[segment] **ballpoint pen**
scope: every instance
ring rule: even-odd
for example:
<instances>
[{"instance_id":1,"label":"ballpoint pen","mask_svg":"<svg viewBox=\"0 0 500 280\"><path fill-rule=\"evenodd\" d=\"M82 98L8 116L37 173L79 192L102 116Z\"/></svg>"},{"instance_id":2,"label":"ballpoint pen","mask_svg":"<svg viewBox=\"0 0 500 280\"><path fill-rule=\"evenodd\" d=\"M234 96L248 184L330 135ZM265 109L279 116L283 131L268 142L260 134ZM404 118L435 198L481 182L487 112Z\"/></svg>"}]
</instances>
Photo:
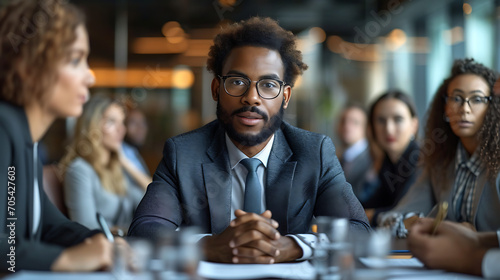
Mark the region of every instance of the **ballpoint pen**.
<instances>
[{"instance_id":1,"label":"ballpoint pen","mask_svg":"<svg viewBox=\"0 0 500 280\"><path fill-rule=\"evenodd\" d=\"M98 212L96 214L96 218L101 228L108 240L112 243L114 242L114 238L103 216Z\"/></svg>"},{"instance_id":2,"label":"ballpoint pen","mask_svg":"<svg viewBox=\"0 0 500 280\"><path fill-rule=\"evenodd\" d=\"M435 235L436 232L438 227L440 224L445 218L447 214L448 207L448 203L445 201L444 201L440 203L439 206L438 212L433 224L432 231L432 235Z\"/></svg>"}]
</instances>

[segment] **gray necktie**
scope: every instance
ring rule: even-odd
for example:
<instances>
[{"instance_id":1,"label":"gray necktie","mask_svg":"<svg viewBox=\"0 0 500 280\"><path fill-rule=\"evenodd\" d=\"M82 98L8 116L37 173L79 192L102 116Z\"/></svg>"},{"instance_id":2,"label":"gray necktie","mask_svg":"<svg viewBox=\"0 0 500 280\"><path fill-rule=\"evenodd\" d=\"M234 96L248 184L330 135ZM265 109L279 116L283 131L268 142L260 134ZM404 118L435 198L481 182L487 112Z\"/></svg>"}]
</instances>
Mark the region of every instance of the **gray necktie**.
<instances>
[{"instance_id":1,"label":"gray necktie","mask_svg":"<svg viewBox=\"0 0 500 280\"><path fill-rule=\"evenodd\" d=\"M251 212L255 213L260 214L261 210L261 188L258 176L256 172L258 167L261 163L260 159L248 158L242 160L241 163L245 166L248 171L245 184L244 211L247 212Z\"/></svg>"}]
</instances>

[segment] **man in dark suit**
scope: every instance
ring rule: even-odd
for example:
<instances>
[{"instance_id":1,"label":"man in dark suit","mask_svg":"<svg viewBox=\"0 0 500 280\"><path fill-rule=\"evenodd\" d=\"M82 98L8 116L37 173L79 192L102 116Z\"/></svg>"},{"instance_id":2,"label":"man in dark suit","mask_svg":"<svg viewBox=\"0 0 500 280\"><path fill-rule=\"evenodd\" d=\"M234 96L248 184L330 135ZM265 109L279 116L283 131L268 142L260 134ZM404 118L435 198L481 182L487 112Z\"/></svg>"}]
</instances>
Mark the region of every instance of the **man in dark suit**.
<instances>
[{"instance_id":1,"label":"man in dark suit","mask_svg":"<svg viewBox=\"0 0 500 280\"><path fill-rule=\"evenodd\" d=\"M253 18L231 25L216 36L209 53L208 68L214 75L211 87L213 99L217 102L217 120L199 129L167 140L164 149L163 156L145 196L139 206L129 230L130 235L150 238L186 225L195 225L208 235L200 240L206 259L212 261L242 263L268 263L288 261L309 257L311 253L311 223L314 216L330 216L350 219L351 229L367 231L369 227L363 209L346 181L336 155L332 141L328 137L298 129L282 121L283 112L287 108L296 78L308 67L302 61L302 54L296 49L295 36L282 28L272 19ZM252 169L249 162L258 162Z\"/></svg>"},{"instance_id":2,"label":"man in dark suit","mask_svg":"<svg viewBox=\"0 0 500 280\"><path fill-rule=\"evenodd\" d=\"M369 180L369 172L372 165L372 158L370 154L369 142L366 138L367 120L367 115L363 107L355 104L349 104L341 113L337 131L343 149L342 156L340 156L340 161L345 174L346 180L350 183L357 198L362 202L367 199L373 190L365 189L371 184L367 184ZM377 174L373 174L375 180Z\"/></svg>"}]
</instances>

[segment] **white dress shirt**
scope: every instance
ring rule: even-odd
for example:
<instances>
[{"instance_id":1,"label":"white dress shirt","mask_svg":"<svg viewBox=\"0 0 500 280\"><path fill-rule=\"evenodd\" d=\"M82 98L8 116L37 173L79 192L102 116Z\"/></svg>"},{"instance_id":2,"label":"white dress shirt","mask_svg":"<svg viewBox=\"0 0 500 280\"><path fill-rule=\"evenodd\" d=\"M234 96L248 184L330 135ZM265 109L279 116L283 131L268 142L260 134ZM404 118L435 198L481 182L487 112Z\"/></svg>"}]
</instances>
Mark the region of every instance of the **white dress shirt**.
<instances>
[{"instance_id":1,"label":"white dress shirt","mask_svg":"<svg viewBox=\"0 0 500 280\"><path fill-rule=\"evenodd\" d=\"M240 164L241 160L248 158L245 154L238 149L226 134L225 139L230 162L232 182L231 203L231 220L235 219L234 211L238 209L243 209L246 177L248 173L246 167L242 164ZM265 198L265 180L267 173L266 171L269 157L274 140L274 134L265 147L256 155L252 158L259 159L262 164L258 166L257 173L261 188L261 210L259 214L265 211L266 207Z\"/></svg>"},{"instance_id":2,"label":"white dress shirt","mask_svg":"<svg viewBox=\"0 0 500 280\"><path fill-rule=\"evenodd\" d=\"M500 278L500 248L496 248L488 250L483 259L482 264L482 272L484 277L487 278ZM497 236L499 244L500 244L500 230L497 231Z\"/></svg>"},{"instance_id":3,"label":"white dress shirt","mask_svg":"<svg viewBox=\"0 0 500 280\"><path fill-rule=\"evenodd\" d=\"M483 276L486 278L500 278L500 248L494 248L496 249L492 249L488 250L483 259L482 264L482 268Z\"/></svg>"},{"instance_id":4,"label":"white dress shirt","mask_svg":"<svg viewBox=\"0 0 500 280\"><path fill-rule=\"evenodd\" d=\"M33 191L33 223L32 234L36 234L40 225L41 211L40 192L39 188L38 175L38 142L35 142L33 147L33 153L34 163L33 170L34 174Z\"/></svg>"},{"instance_id":5,"label":"white dress shirt","mask_svg":"<svg viewBox=\"0 0 500 280\"><path fill-rule=\"evenodd\" d=\"M367 139L363 138L345 150L342 156L344 162L350 162L352 161L358 156L365 151L368 146L368 143Z\"/></svg>"},{"instance_id":6,"label":"white dress shirt","mask_svg":"<svg viewBox=\"0 0 500 280\"><path fill-rule=\"evenodd\" d=\"M232 185L231 220L235 219L234 211L237 209L243 209L246 177L248 170L241 164L239 164L241 160L248 158L245 154L238 149L226 134L225 139L231 167ZM266 210L265 184L267 175L267 166L269 157L274 141L274 134L267 144L258 154L253 157L259 159L262 163L257 169L257 174L259 178L259 182L261 183L261 213ZM302 248L303 254L300 259L306 259L312 257L312 248L309 246L314 246L317 238L311 234L300 234L298 235L286 235L293 238L298 244Z\"/></svg>"}]
</instances>

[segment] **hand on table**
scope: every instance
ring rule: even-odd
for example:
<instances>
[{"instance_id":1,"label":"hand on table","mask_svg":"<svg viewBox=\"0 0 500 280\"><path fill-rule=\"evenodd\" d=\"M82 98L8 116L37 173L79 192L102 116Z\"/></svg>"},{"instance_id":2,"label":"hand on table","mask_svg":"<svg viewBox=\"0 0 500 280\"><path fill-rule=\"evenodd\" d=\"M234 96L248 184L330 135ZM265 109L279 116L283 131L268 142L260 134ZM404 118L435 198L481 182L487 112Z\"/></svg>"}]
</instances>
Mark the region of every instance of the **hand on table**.
<instances>
[{"instance_id":1,"label":"hand on table","mask_svg":"<svg viewBox=\"0 0 500 280\"><path fill-rule=\"evenodd\" d=\"M236 219L231 222L229 227L225 231L218 235L204 238L204 249L207 259L211 261L239 263L268 263L281 262L298 258L302 252L299 246L292 238L281 236L278 231L278 223L271 219L272 213L268 210L260 215L253 213L247 213L241 210L235 210Z\"/></svg>"},{"instance_id":2,"label":"hand on table","mask_svg":"<svg viewBox=\"0 0 500 280\"><path fill-rule=\"evenodd\" d=\"M444 269L450 271L481 275L481 263L487 248L483 246L479 234L460 224L445 221L440 224L437 229L436 235L431 235L433 223L433 219L425 218L420 218L411 229L408 238L408 245L411 252L429 268L438 269Z\"/></svg>"},{"instance_id":3,"label":"hand on table","mask_svg":"<svg viewBox=\"0 0 500 280\"><path fill-rule=\"evenodd\" d=\"M51 267L51 270L56 271L63 271L74 272L79 271L81 272L86 271L109 270L113 263L113 244L107 240L104 234L100 233L86 239L81 243L72 247L65 249L54 262Z\"/></svg>"}]
</instances>

